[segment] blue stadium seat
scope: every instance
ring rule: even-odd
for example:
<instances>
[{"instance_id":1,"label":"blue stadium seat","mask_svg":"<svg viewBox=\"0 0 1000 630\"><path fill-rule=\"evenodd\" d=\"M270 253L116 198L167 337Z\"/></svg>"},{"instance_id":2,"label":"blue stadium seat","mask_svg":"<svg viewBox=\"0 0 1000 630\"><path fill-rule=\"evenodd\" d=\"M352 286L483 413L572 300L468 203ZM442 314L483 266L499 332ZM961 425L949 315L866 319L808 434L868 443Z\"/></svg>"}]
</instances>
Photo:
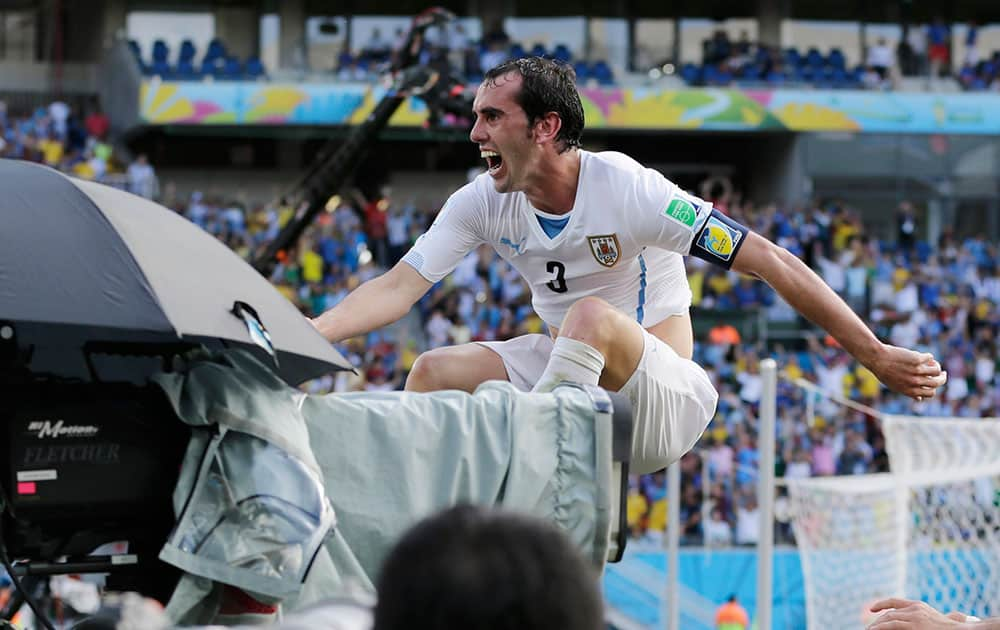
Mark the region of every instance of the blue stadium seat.
<instances>
[{"instance_id":1,"label":"blue stadium seat","mask_svg":"<svg viewBox=\"0 0 1000 630\"><path fill-rule=\"evenodd\" d=\"M597 80L600 85L614 85L614 78L613 73L609 65L603 60L596 60L591 69L593 77Z\"/></svg>"},{"instance_id":2,"label":"blue stadium seat","mask_svg":"<svg viewBox=\"0 0 1000 630\"><path fill-rule=\"evenodd\" d=\"M266 76L266 72L260 59L256 56L250 56L247 60L245 67L245 73L248 79L257 79Z\"/></svg>"},{"instance_id":3,"label":"blue stadium seat","mask_svg":"<svg viewBox=\"0 0 1000 630\"><path fill-rule=\"evenodd\" d=\"M217 37L210 42L205 52L201 66L202 74L222 78L225 76L225 67L228 56L224 45Z\"/></svg>"},{"instance_id":4,"label":"blue stadium seat","mask_svg":"<svg viewBox=\"0 0 1000 630\"><path fill-rule=\"evenodd\" d=\"M220 75L222 71L223 60L218 58L214 59L205 58L202 63L200 69L200 74L204 76L212 76L214 77Z\"/></svg>"},{"instance_id":5,"label":"blue stadium seat","mask_svg":"<svg viewBox=\"0 0 1000 630\"><path fill-rule=\"evenodd\" d=\"M730 85L734 79L733 74L726 70L721 70L715 66L710 64L703 67L703 80L706 85L715 86L719 86Z\"/></svg>"},{"instance_id":6,"label":"blue stadium seat","mask_svg":"<svg viewBox=\"0 0 1000 630\"><path fill-rule=\"evenodd\" d=\"M164 40L160 39L154 41L152 52L152 60L154 64L159 63L164 63L168 61L169 53L169 48Z\"/></svg>"},{"instance_id":7,"label":"blue stadium seat","mask_svg":"<svg viewBox=\"0 0 1000 630\"><path fill-rule=\"evenodd\" d=\"M530 56L543 57L547 57L548 53L544 45L540 43L536 43L531 49Z\"/></svg>"},{"instance_id":8,"label":"blue stadium seat","mask_svg":"<svg viewBox=\"0 0 1000 630\"><path fill-rule=\"evenodd\" d=\"M220 58L225 57L227 53L224 44L218 38L214 38L209 44L205 54L205 58L214 60Z\"/></svg>"},{"instance_id":9,"label":"blue stadium seat","mask_svg":"<svg viewBox=\"0 0 1000 630\"><path fill-rule=\"evenodd\" d=\"M800 52L795 48L787 48L784 52L784 60L785 64L794 67L801 66L803 61Z\"/></svg>"},{"instance_id":10,"label":"blue stadium seat","mask_svg":"<svg viewBox=\"0 0 1000 630\"><path fill-rule=\"evenodd\" d=\"M823 56L816 47L808 48L805 58L805 64L815 69L822 68L825 64L825 60Z\"/></svg>"},{"instance_id":11,"label":"blue stadium seat","mask_svg":"<svg viewBox=\"0 0 1000 630\"><path fill-rule=\"evenodd\" d=\"M681 66L680 74L683 80L689 85L696 85L701 83L702 79L702 72L701 68L693 63L689 62Z\"/></svg>"},{"instance_id":12,"label":"blue stadium seat","mask_svg":"<svg viewBox=\"0 0 1000 630\"><path fill-rule=\"evenodd\" d=\"M152 75L161 77L164 80L173 78L173 72L168 62L164 60L160 60L158 61L154 61L150 66L149 71Z\"/></svg>"},{"instance_id":13,"label":"blue stadium seat","mask_svg":"<svg viewBox=\"0 0 1000 630\"><path fill-rule=\"evenodd\" d=\"M591 78L590 68L586 62L581 60L576 62L574 65L574 69L576 76L578 82L585 82Z\"/></svg>"},{"instance_id":14,"label":"blue stadium seat","mask_svg":"<svg viewBox=\"0 0 1000 630\"><path fill-rule=\"evenodd\" d=\"M191 60L182 60L178 62L174 76L175 79L188 81L200 79L200 72L197 71Z\"/></svg>"},{"instance_id":15,"label":"blue stadium seat","mask_svg":"<svg viewBox=\"0 0 1000 630\"><path fill-rule=\"evenodd\" d=\"M747 63L740 67L736 74L736 78L739 80L748 81L757 81L761 79L762 69L756 65Z\"/></svg>"},{"instance_id":16,"label":"blue stadium seat","mask_svg":"<svg viewBox=\"0 0 1000 630\"><path fill-rule=\"evenodd\" d=\"M571 52L565 44L557 44L552 52L552 59L565 63L571 62L572 58Z\"/></svg>"},{"instance_id":17,"label":"blue stadium seat","mask_svg":"<svg viewBox=\"0 0 1000 630\"><path fill-rule=\"evenodd\" d=\"M846 68L846 59L841 49L837 48L832 48L829 53L825 63L830 66L836 69L845 70Z\"/></svg>"},{"instance_id":18,"label":"blue stadium seat","mask_svg":"<svg viewBox=\"0 0 1000 630\"><path fill-rule=\"evenodd\" d=\"M832 87L839 89L847 88L852 86L852 82L845 69L838 67L830 67L830 80L832 83Z\"/></svg>"},{"instance_id":19,"label":"blue stadium seat","mask_svg":"<svg viewBox=\"0 0 1000 630\"><path fill-rule=\"evenodd\" d=\"M223 70L221 78L229 80L237 80L242 78L243 72L243 64L235 57L228 57L223 65Z\"/></svg>"},{"instance_id":20,"label":"blue stadium seat","mask_svg":"<svg viewBox=\"0 0 1000 630\"><path fill-rule=\"evenodd\" d=\"M194 59L196 52L193 42L189 39L186 39L181 42L179 53L178 62L187 62L193 64Z\"/></svg>"},{"instance_id":21,"label":"blue stadium seat","mask_svg":"<svg viewBox=\"0 0 1000 630\"><path fill-rule=\"evenodd\" d=\"M816 82L817 86L826 89L832 88L834 85L834 67L826 66L815 72L814 81Z\"/></svg>"},{"instance_id":22,"label":"blue stadium seat","mask_svg":"<svg viewBox=\"0 0 1000 630\"><path fill-rule=\"evenodd\" d=\"M512 59L518 59L523 58L527 56L525 51L523 47L520 43L516 43L511 44L509 52Z\"/></svg>"}]
</instances>

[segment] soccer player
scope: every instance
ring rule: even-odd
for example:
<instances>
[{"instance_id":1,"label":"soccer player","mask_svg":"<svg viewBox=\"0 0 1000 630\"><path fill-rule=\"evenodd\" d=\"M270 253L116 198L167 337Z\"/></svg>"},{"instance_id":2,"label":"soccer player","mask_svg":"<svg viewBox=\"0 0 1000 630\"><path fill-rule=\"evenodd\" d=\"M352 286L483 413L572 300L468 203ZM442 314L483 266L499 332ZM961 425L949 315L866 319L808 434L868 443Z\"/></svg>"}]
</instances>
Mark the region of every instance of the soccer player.
<instances>
[{"instance_id":1,"label":"soccer player","mask_svg":"<svg viewBox=\"0 0 1000 630\"><path fill-rule=\"evenodd\" d=\"M681 256L690 255L763 279L801 313L828 331L842 346L894 390L916 398L932 396L946 379L938 363L929 355L883 344L835 293L798 258L712 208L711 204L686 193L660 174L617 152L592 153L579 148L585 119L572 68L539 58L524 58L503 63L487 73L474 102L475 123L469 138L478 146L489 170L450 197L431 226L396 267L359 287L342 302L314 320L317 330L333 342L395 322L436 282L450 273L462 258L480 244L489 243L531 285L533 309L548 326L551 335L527 335L503 342L473 343L431 350L418 358L405 385L408 390L473 389L490 379L508 380L523 390L546 391L562 380L592 383L628 395L636 416L631 470L641 473L664 468L693 446L714 414L717 395L705 371L691 360L693 341L689 312L691 296Z\"/></svg>"}]
</instances>

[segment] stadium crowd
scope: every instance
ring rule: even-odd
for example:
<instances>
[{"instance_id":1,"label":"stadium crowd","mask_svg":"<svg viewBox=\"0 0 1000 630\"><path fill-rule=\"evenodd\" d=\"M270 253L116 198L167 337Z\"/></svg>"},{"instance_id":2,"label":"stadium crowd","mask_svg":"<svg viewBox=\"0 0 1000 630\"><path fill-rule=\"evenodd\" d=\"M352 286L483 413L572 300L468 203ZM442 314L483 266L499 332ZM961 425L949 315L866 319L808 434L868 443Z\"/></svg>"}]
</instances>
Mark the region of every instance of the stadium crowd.
<instances>
[{"instance_id":1,"label":"stadium crowd","mask_svg":"<svg viewBox=\"0 0 1000 630\"><path fill-rule=\"evenodd\" d=\"M68 104L58 100L22 115L10 113L5 102L0 99L0 158L15 158L41 163L79 178L96 181L124 189L149 199L158 196L158 181L154 169L145 155L139 155L133 160L126 160L117 153L109 140L110 120L94 102L86 112L78 111Z\"/></svg>"},{"instance_id":2,"label":"stadium crowd","mask_svg":"<svg viewBox=\"0 0 1000 630\"><path fill-rule=\"evenodd\" d=\"M959 39L953 36L952 26L939 18L926 25L904 25L895 46L884 36L871 37L860 63L852 67L848 66L842 48L834 47L825 53L816 47L801 49L793 46L783 49L751 41L746 31L741 31L739 39L732 39L726 29L719 29L703 41L701 64L688 62L681 65L680 76L690 85L724 86L731 85L780 87L784 86L811 85L820 88L875 89L894 90L905 77L920 77L933 80L953 76L962 89L973 91L996 90L1000 73L1000 51L982 52L979 39L980 25L972 21L966 25Z\"/></svg>"},{"instance_id":3,"label":"stadium crowd","mask_svg":"<svg viewBox=\"0 0 1000 630\"><path fill-rule=\"evenodd\" d=\"M888 341L934 354L946 368L950 379L942 397L918 403L887 392L870 373L829 340L797 333L810 328L764 284L687 258L695 321L701 313L730 313L730 323L764 308L768 322L788 322L795 333L780 339L745 338L732 323L719 324L695 341L695 360L705 366L721 394L717 414L698 447L682 459L682 541L691 544L754 544L757 539L757 425L762 385L758 365L762 357L774 357L788 378L779 381L777 473L788 478L886 471L888 460L876 419L822 401L815 403L813 417L806 417L806 391L791 382L803 378L827 394L853 399L880 412L952 417L984 417L998 415L1000 392L996 377L1000 287L996 246L981 235L958 240L947 230L934 246L920 240L914 208L905 201L898 206L895 235L881 240L868 234L856 210L836 200L793 208L753 204L711 178L696 192L722 210L800 256ZM546 328L531 308L528 287L488 246L483 246L429 292L403 325L346 341L339 349L359 368L356 374L342 372L308 384L314 392L400 389L418 354L425 349L477 340L500 340ZM62 104L55 103L26 117L10 117L0 105L0 156L35 160L82 177L113 183L166 204L246 257L274 238L296 209L283 200L245 205L198 192L180 198L169 183L159 190L153 168L142 157L125 166L105 141L108 120L95 109L82 120ZM432 221L438 208L396 198L387 186L367 199L359 192L339 200L308 230L296 253L278 268L271 280L306 316L315 316L337 304L356 286L396 263ZM656 538L665 527L666 513L664 474L632 478L627 517L635 538ZM781 540L790 540L790 529L785 522L777 527Z\"/></svg>"},{"instance_id":4,"label":"stadium crowd","mask_svg":"<svg viewBox=\"0 0 1000 630\"><path fill-rule=\"evenodd\" d=\"M579 84L609 86L616 84L614 72L606 59L587 60L574 55L566 44L556 42L549 49L543 43L528 44L513 40L500 23L486 30L478 40L471 38L461 23L450 26L429 29L421 45L419 56L422 63L438 68L442 68L461 76L473 84L480 82L485 71L508 60L533 56L545 57L573 65ZM353 52L346 47L338 57L336 70L338 78L343 81L369 80L376 77L378 68L398 56L406 40L406 33L399 28L391 40L384 37L376 27L359 51Z\"/></svg>"},{"instance_id":5,"label":"stadium crowd","mask_svg":"<svg viewBox=\"0 0 1000 630\"><path fill-rule=\"evenodd\" d=\"M755 339L743 339L733 325L718 325L696 344L695 359L708 368L721 394L718 412L698 449L684 459L682 518L686 543L749 544L756 543L757 415L761 395L760 358L775 357L787 376L779 388L778 474L791 477L885 471L889 463L875 419L819 401L813 418L806 418L805 391L790 382L797 377L812 382L825 393L858 401L883 413L965 417L996 416L1000 393L995 384L995 338L1000 290L995 247L980 236L959 241L946 232L935 248L919 240L913 206L900 203L895 238L881 240L868 237L856 211L836 201L788 210L771 205L757 206L726 194L713 200L717 206L800 255L888 341L935 354L951 375L944 397L919 403L888 393L874 376L825 339L806 336L765 345ZM315 384L320 387L382 389L400 387L419 350L474 340L504 339L527 332L541 332L545 326L530 308L528 288L513 270L486 247L471 255L420 302L421 334L403 338L380 332L350 342L343 350L366 371L359 377L338 376L339 382ZM387 196L361 204L344 203L323 221L280 280L284 289L310 315L326 310L359 283L395 262L432 219L435 210L397 202ZM709 267L691 257L687 266L695 309L740 313L765 308L768 321L794 320L795 314L764 284ZM662 474L633 479L629 518L637 537L663 530L666 514ZM791 532L785 523L778 531L787 540ZM280 224L282 213L268 214ZM699 192L711 198L711 186Z\"/></svg>"},{"instance_id":6,"label":"stadium crowd","mask_svg":"<svg viewBox=\"0 0 1000 630\"><path fill-rule=\"evenodd\" d=\"M744 339L733 324L718 324L696 341L695 359L707 368L721 394L717 414L699 446L682 460L683 496L681 510L683 541L689 544L753 544L757 541L757 421L762 385L758 365L762 357L775 357L785 374L778 388L778 475L796 477L886 471L888 460L876 419L819 400L813 418L806 418L806 391L791 382L801 377L829 395L849 398L881 412L977 418L997 415L1000 393L996 383L996 337L1000 291L996 247L980 236L959 240L946 231L935 248L919 239L914 209L906 201L898 206L895 237L879 240L868 235L856 210L835 201L790 208L754 204L729 193L715 195L709 181L700 193L735 218L800 255L887 341L932 353L948 368L949 383L943 397L918 403L887 392L872 375L828 339L796 334L777 340ZM498 339L544 330L544 323L532 312L528 288L515 271L484 245L419 301L419 313L406 325L349 340L339 348L359 369L357 375L342 373L309 384L314 391L399 390L420 351L444 345ZM295 256L277 270L273 282L308 316L319 314L343 299L352 289L396 262L433 220L437 207L418 207L384 189L370 200L358 194L344 199L311 228ZM691 257L687 261L696 321L700 312L731 312L733 320L762 308L770 322L787 321L793 330L810 329L765 284L710 267ZM164 201L241 253L249 253L273 237L295 209L281 202L245 208L195 193L190 199ZM629 500L629 522L635 537L656 538L664 528L666 515L664 474L633 478ZM780 522L779 537L790 542L790 527Z\"/></svg>"}]
</instances>

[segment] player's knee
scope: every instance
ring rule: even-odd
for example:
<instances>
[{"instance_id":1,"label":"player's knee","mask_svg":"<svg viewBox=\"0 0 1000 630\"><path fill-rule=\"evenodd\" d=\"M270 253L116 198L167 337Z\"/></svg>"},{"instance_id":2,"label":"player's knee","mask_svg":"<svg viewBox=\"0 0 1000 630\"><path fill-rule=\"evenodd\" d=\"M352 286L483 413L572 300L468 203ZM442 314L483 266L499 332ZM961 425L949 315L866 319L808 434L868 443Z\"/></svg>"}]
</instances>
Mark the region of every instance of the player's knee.
<instances>
[{"instance_id":1,"label":"player's knee","mask_svg":"<svg viewBox=\"0 0 1000 630\"><path fill-rule=\"evenodd\" d=\"M450 388L447 368L449 363L446 351L440 349L427 351L417 357L406 379L405 391L422 392L436 391Z\"/></svg>"},{"instance_id":2,"label":"player's knee","mask_svg":"<svg viewBox=\"0 0 1000 630\"><path fill-rule=\"evenodd\" d=\"M560 328L560 335L587 341L598 347L604 342L610 342L615 335L614 326L616 311L608 302L596 297L585 297L574 303L569 309Z\"/></svg>"}]
</instances>

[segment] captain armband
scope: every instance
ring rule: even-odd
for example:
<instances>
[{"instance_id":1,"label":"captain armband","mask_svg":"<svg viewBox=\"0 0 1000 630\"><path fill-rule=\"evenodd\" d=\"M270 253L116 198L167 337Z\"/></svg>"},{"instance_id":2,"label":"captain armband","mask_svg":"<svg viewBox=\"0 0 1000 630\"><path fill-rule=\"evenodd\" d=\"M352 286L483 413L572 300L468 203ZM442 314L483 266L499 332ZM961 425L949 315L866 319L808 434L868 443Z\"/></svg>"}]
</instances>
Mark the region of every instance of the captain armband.
<instances>
[{"instance_id":1,"label":"captain armband","mask_svg":"<svg viewBox=\"0 0 1000 630\"><path fill-rule=\"evenodd\" d=\"M713 208L692 242L690 255L694 256L726 269L730 268L736 255L746 238L749 229Z\"/></svg>"}]
</instances>

